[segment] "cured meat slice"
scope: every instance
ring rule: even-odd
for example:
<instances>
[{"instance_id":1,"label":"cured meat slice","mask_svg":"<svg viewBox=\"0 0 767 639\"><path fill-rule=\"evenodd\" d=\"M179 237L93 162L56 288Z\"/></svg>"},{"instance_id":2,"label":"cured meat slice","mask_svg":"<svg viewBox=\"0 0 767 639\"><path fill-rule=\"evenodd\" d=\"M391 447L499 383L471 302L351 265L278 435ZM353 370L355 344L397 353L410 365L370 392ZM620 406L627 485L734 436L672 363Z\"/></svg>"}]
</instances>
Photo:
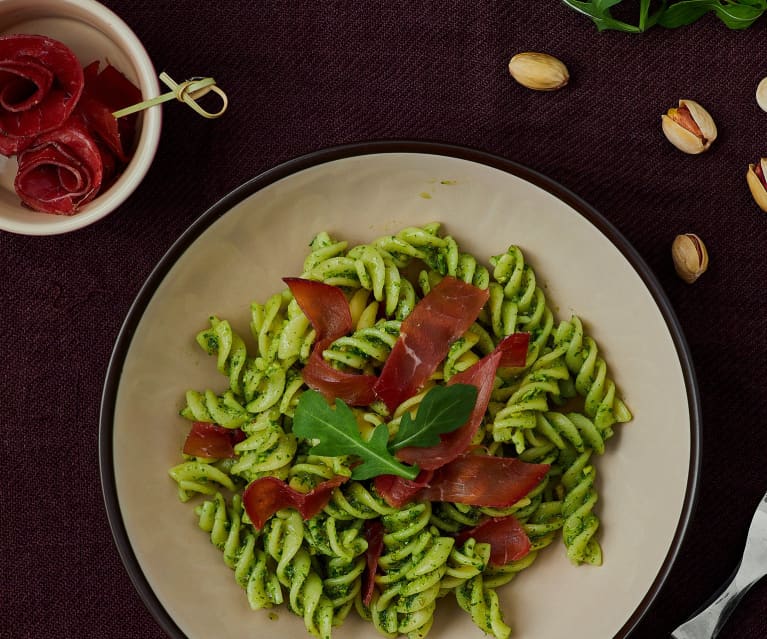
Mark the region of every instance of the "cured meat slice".
<instances>
[{"instance_id":1,"label":"cured meat slice","mask_svg":"<svg viewBox=\"0 0 767 639\"><path fill-rule=\"evenodd\" d=\"M392 413L401 402L417 393L447 354L451 344L472 325L488 297L488 292L453 277L446 276L424 297L402 323L400 335L389 356L374 387L374 391Z\"/></svg>"},{"instance_id":2,"label":"cured meat slice","mask_svg":"<svg viewBox=\"0 0 767 639\"><path fill-rule=\"evenodd\" d=\"M273 476L266 476L255 480L247 486L242 495L243 505L254 526L258 529L262 529L268 519L279 510L290 507L296 509L301 515L304 520L310 519L325 507L330 499L333 491L337 487L347 481L348 477L336 475L332 478L321 483L307 493L300 492L292 488L285 482Z\"/></svg>"},{"instance_id":3,"label":"cured meat slice","mask_svg":"<svg viewBox=\"0 0 767 639\"><path fill-rule=\"evenodd\" d=\"M82 68L74 53L64 44L48 37L37 35L0 35L0 154L12 155L26 148L37 135L53 130L60 126L69 118L78 102L84 88L84 76Z\"/></svg>"},{"instance_id":4,"label":"cured meat slice","mask_svg":"<svg viewBox=\"0 0 767 639\"><path fill-rule=\"evenodd\" d=\"M368 544L366 555L366 570L363 575L362 600L365 606L369 606L372 600L375 588L375 577L380 557L383 551L384 543L383 544L384 530L383 525L380 519L374 520L367 520L364 529L364 536Z\"/></svg>"},{"instance_id":5,"label":"cured meat slice","mask_svg":"<svg viewBox=\"0 0 767 639\"><path fill-rule=\"evenodd\" d=\"M478 391L476 402L469 420L457 430L443 435L440 443L429 448L409 447L398 451L397 458L411 464L418 464L421 468L434 470L452 461L467 450L481 423L488 406L498 365L507 364L518 366L524 364L528 346L529 335L525 333L516 333L508 336L498 344L494 351L484 357L469 368L455 375L449 380L448 385L459 384L474 385Z\"/></svg>"},{"instance_id":6,"label":"cured meat slice","mask_svg":"<svg viewBox=\"0 0 767 639\"><path fill-rule=\"evenodd\" d=\"M134 114L122 117L118 121L111 113L141 101L141 92L119 71L111 65L106 65L101 71L99 62L95 61L84 68L84 89L76 111L80 115L94 134L101 138L108 148L120 162L127 162L132 154L132 147L135 134L138 115Z\"/></svg>"},{"instance_id":7,"label":"cured meat slice","mask_svg":"<svg viewBox=\"0 0 767 639\"><path fill-rule=\"evenodd\" d=\"M31 145L18 154L19 167L14 183L15 190L22 202L34 210L63 215L71 215L97 195L101 186L103 177L103 164L99 150L85 125L77 117L72 117L63 125L54 130L37 137Z\"/></svg>"},{"instance_id":8,"label":"cured meat slice","mask_svg":"<svg viewBox=\"0 0 767 639\"><path fill-rule=\"evenodd\" d=\"M527 463L517 458L511 458L482 455L465 454L437 470L429 484L417 493L416 498L431 501L442 501L500 508L512 505L521 499L540 483L550 469L550 465L546 464Z\"/></svg>"},{"instance_id":9,"label":"cured meat slice","mask_svg":"<svg viewBox=\"0 0 767 639\"><path fill-rule=\"evenodd\" d=\"M300 278L283 278L297 302L317 333L317 339L302 375L307 386L322 393L330 402L338 397L351 406L368 405L374 401L373 386L377 378L373 376L348 373L335 369L323 359L322 353L334 340L351 330L352 321L348 303L340 288L323 283Z\"/></svg>"},{"instance_id":10,"label":"cured meat slice","mask_svg":"<svg viewBox=\"0 0 767 639\"><path fill-rule=\"evenodd\" d=\"M494 566L501 566L520 559L527 555L531 549L531 543L523 526L512 514L504 517L488 519L472 529L465 530L456 536L456 543L461 544L469 538L473 538L480 543L487 543L491 545L490 564Z\"/></svg>"},{"instance_id":11,"label":"cured meat slice","mask_svg":"<svg viewBox=\"0 0 767 639\"><path fill-rule=\"evenodd\" d=\"M183 452L188 455L211 458L231 458L235 457L234 445L246 437L241 429L227 429L212 423L194 422L184 443Z\"/></svg>"}]
</instances>

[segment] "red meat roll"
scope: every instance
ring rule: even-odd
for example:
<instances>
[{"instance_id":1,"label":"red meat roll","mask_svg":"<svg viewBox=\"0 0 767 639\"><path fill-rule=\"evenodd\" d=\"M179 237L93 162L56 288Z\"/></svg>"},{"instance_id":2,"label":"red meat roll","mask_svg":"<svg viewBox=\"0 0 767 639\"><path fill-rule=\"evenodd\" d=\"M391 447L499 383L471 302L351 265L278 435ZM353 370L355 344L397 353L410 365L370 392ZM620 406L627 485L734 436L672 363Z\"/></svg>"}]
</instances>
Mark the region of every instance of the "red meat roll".
<instances>
[{"instance_id":1,"label":"red meat roll","mask_svg":"<svg viewBox=\"0 0 767 639\"><path fill-rule=\"evenodd\" d=\"M14 185L17 194L24 204L35 210L62 215L72 215L97 195L102 184L104 167L101 152L85 124L78 117L74 116L58 128L39 136L17 156L19 166Z\"/></svg>"},{"instance_id":2,"label":"red meat roll","mask_svg":"<svg viewBox=\"0 0 767 639\"><path fill-rule=\"evenodd\" d=\"M83 91L84 81L83 69L75 55L65 44L47 37L36 35L0 35L0 153L9 156L17 153L30 144L37 135L53 130L62 125L72 113Z\"/></svg>"}]
</instances>

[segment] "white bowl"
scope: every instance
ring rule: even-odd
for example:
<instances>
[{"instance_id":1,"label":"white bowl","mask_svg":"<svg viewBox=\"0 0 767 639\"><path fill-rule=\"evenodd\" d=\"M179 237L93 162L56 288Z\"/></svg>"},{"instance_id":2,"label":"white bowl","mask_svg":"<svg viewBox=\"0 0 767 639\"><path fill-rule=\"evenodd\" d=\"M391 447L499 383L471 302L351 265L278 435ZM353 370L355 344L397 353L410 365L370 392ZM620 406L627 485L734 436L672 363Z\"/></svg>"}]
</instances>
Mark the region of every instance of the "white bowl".
<instances>
[{"instance_id":1,"label":"white bowl","mask_svg":"<svg viewBox=\"0 0 767 639\"><path fill-rule=\"evenodd\" d=\"M103 398L100 431L101 478L108 512L119 551L138 590L163 628L174 639L308 637L302 620L280 608L254 612L209 536L197 529L193 503L181 504L167 470L178 463L188 423L178 415L187 389L222 389L228 382L193 338L213 313L232 322L232 327L249 341L250 301L261 301L285 287L281 277L301 274L310 239L322 229L352 245L393 233L406 226L441 221L463 249L485 260L515 243L522 248L559 321L577 312L597 344L635 418L619 426L604 455L596 459L604 566L571 566L560 540L542 552L534 565L498 591L506 618L514 627L514 639L557 639L569 635L594 639L625 638L653 602L668 574L685 533L696 493L701 435L699 399L689 352L670 303L648 266L613 226L584 202L549 179L506 160L475 151L440 144L383 142L358 144L315 153L278 166L234 190L199 219L175 243L143 286L120 333L109 369ZM485 635L449 599L439 602L432 639L482 639ZM352 615L332 633L335 639L381 639L375 628Z\"/></svg>"},{"instance_id":2,"label":"white bowl","mask_svg":"<svg viewBox=\"0 0 767 639\"><path fill-rule=\"evenodd\" d=\"M45 35L64 43L72 49L83 66L96 60L107 61L120 71L139 88L144 100L156 97L159 92L157 76L151 60L141 42L123 20L101 4L92 0L1 0L0 5L0 35L19 33ZM101 219L116 209L129 197L142 181L153 161L160 138L162 112L160 107L153 107L141 113L137 130L138 138L136 150L128 165L116 181L106 190L71 216L56 215L32 211L21 205L13 185L17 169L17 159L0 156L0 229L27 235L45 235L60 234L81 228Z\"/></svg>"}]
</instances>

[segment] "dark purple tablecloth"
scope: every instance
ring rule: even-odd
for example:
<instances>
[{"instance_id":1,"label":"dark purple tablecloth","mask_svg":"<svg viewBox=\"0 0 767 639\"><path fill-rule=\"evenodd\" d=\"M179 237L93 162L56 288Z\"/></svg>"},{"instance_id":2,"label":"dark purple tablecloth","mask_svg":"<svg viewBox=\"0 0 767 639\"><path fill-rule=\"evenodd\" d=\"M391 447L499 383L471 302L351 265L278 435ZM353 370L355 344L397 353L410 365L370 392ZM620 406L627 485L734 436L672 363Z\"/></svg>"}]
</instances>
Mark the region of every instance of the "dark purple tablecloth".
<instances>
[{"instance_id":1,"label":"dark purple tablecloth","mask_svg":"<svg viewBox=\"0 0 767 639\"><path fill-rule=\"evenodd\" d=\"M101 495L97 454L100 395L113 343L133 298L147 275L169 246L203 210L243 181L287 159L328 146L372 139L425 139L456 143L489 151L539 170L585 198L624 233L652 268L668 295L689 341L699 380L704 420L702 470L697 508L678 559L656 601L633 635L636 639L665 637L712 593L737 564L754 507L767 487L767 394L765 376L767 325L767 217L751 200L744 177L748 164L767 154L767 117L754 98L756 83L767 74L767 17L743 33L731 31L712 18L676 31L656 29L640 36L598 32L590 22L555 0L400 1L297 1L110 0L106 4L124 18L145 44L157 68L179 80L196 75L214 75L232 103L224 118L207 122L179 104L167 104L159 153L144 183L118 211L91 227L59 237L29 237L0 232L1 390L0 635L16 637L160 637L164 635L133 588L113 543ZM681 98L697 99L711 111L721 134L709 153L693 157L678 152L662 136L659 115ZM524 50L548 51L566 62L573 77L568 87L552 94L533 93L512 82L506 67L511 55ZM697 232L707 243L711 260L708 272L692 287L675 276L670 256L671 241L681 232ZM719 636L726 639L767 637L767 580L751 591Z\"/></svg>"}]
</instances>

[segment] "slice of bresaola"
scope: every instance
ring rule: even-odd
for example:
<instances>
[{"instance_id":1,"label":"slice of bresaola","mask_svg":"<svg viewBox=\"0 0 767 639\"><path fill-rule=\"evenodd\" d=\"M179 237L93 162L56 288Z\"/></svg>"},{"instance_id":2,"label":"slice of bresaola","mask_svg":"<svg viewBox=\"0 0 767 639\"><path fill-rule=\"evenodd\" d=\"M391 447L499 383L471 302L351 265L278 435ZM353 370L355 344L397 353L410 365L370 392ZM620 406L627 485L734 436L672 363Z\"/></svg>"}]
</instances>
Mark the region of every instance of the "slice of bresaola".
<instances>
[{"instance_id":1,"label":"slice of bresaola","mask_svg":"<svg viewBox=\"0 0 767 639\"><path fill-rule=\"evenodd\" d=\"M10 156L26 148L36 136L54 130L63 124L73 112L83 91L84 83L83 69L75 55L65 44L45 36L16 34L0 36L0 153Z\"/></svg>"},{"instance_id":2,"label":"slice of bresaola","mask_svg":"<svg viewBox=\"0 0 767 639\"><path fill-rule=\"evenodd\" d=\"M405 400L419 392L423 385L434 372L447 354L451 344L468 330L475 320L488 298L488 291L466 283L459 279L449 276L442 279L414 308L402 323L400 334L388 358L374 387L375 395L385 403L391 414Z\"/></svg>"},{"instance_id":3,"label":"slice of bresaola","mask_svg":"<svg viewBox=\"0 0 767 639\"><path fill-rule=\"evenodd\" d=\"M142 100L140 90L113 66L108 64L101 70L99 61L95 61L84 68L84 90L76 110L93 134L101 139L119 162L124 163L128 161L132 154L138 114L133 114L116 119L111 113L138 103Z\"/></svg>"},{"instance_id":4,"label":"slice of bresaola","mask_svg":"<svg viewBox=\"0 0 767 639\"><path fill-rule=\"evenodd\" d=\"M99 192L103 178L103 163L101 153L85 124L78 117L73 116L55 130L39 135L32 144L18 154L18 170L14 183L15 191L24 204L37 211L65 215L75 214L80 207L93 199Z\"/></svg>"}]
</instances>

